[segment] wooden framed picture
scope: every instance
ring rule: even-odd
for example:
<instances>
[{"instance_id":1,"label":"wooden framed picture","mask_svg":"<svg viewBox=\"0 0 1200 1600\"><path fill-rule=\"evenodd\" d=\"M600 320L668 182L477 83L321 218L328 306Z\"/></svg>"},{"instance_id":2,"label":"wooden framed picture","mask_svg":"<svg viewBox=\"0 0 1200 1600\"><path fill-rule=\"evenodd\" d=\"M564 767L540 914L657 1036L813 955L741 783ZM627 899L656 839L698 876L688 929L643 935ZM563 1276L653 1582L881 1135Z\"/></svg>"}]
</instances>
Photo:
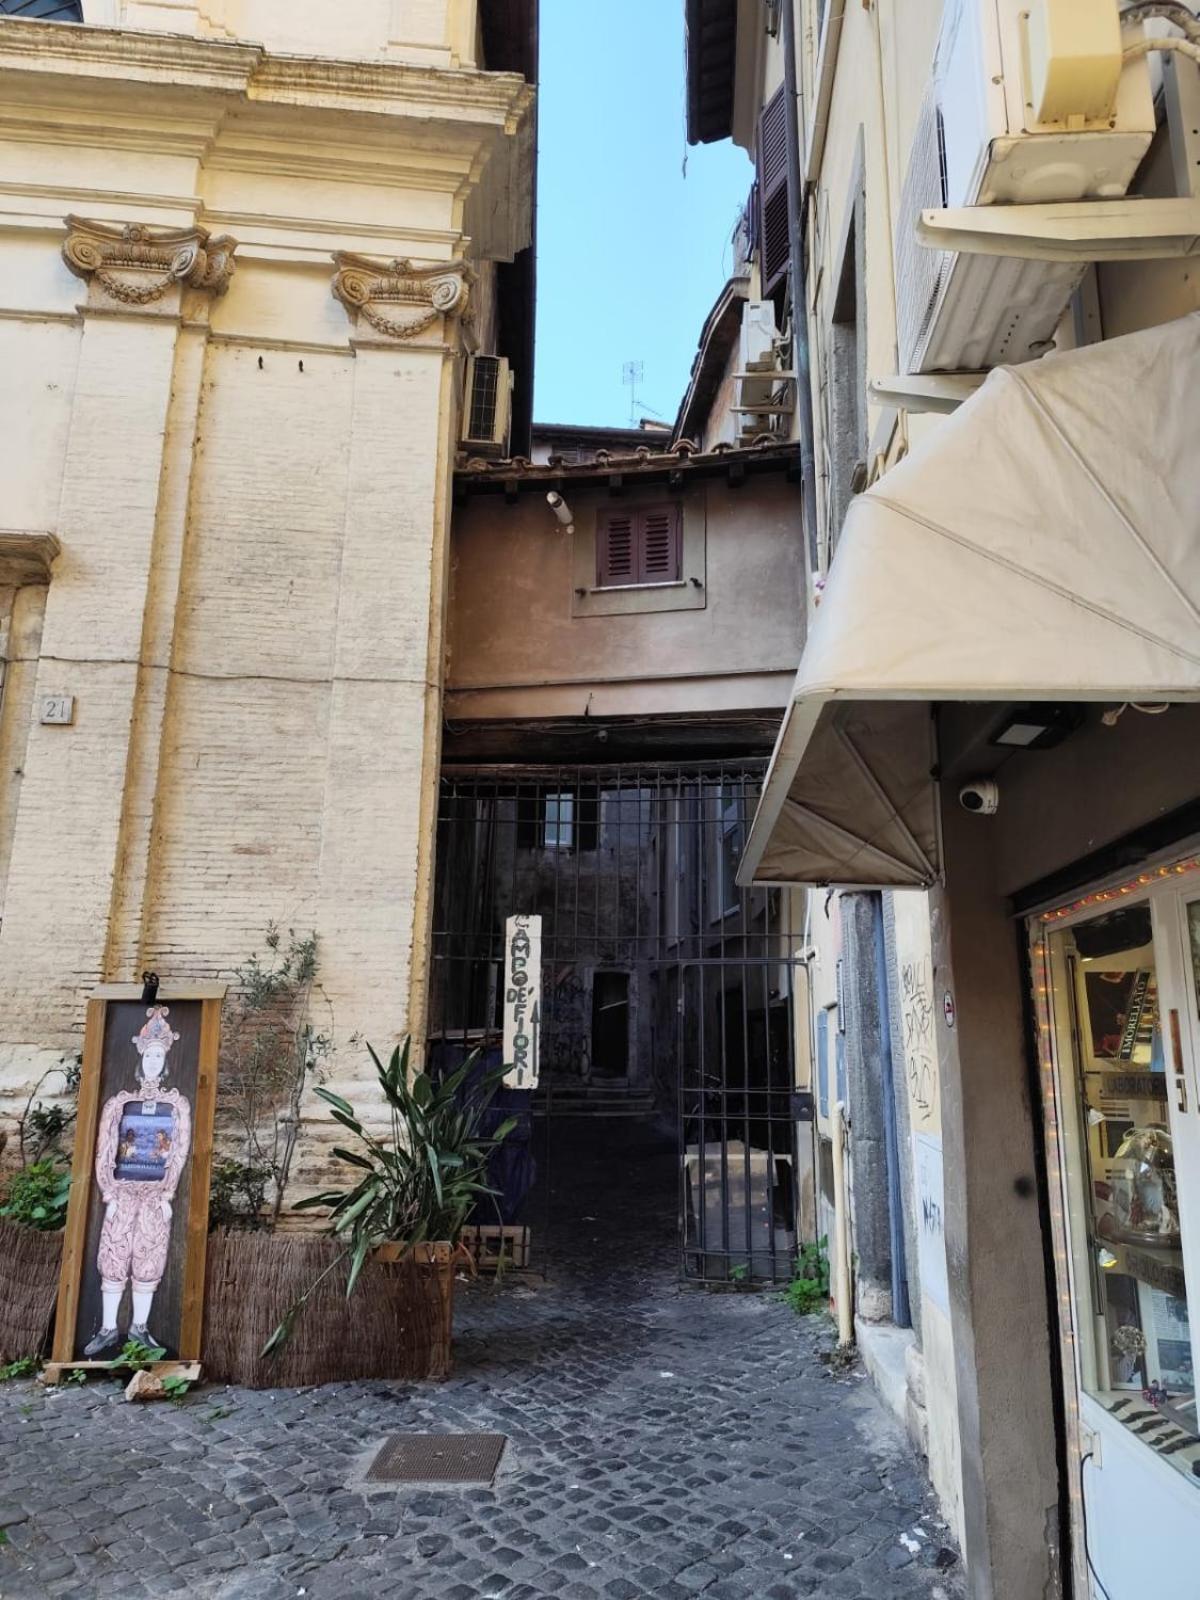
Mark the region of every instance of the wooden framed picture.
<instances>
[{"instance_id":1,"label":"wooden framed picture","mask_svg":"<svg viewBox=\"0 0 1200 1600\"><path fill-rule=\"evenodd\" d=\"M58 1366L114 1360L129 1339L163 1351L165 1360L198 1361L202 1333L207 1223L223 985L162 986L153 1005L143 1003L141 985L111 985L99 987L88 1004L69 1206L64 1242L52 1360Z\"/></svg>"}]
</instances>

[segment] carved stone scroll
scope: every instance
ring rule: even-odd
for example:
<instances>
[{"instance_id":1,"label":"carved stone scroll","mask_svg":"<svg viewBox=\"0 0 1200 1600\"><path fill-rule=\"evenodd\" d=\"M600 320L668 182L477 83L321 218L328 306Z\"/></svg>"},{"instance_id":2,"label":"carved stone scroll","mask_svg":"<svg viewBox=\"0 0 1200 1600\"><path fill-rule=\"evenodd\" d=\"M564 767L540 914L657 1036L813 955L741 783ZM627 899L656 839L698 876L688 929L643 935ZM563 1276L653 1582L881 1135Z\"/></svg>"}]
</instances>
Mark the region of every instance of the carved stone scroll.
<instances>
[{"instance_id":1,"label":"carved stone scroll","mask_svg":"<svg viewBox=\"0 0 1200 1600\"><path fill-rule=\"evenodd\" d=\"M386 260L345 252L336 252L332 293L356 321L359 317L378 333L399 341L415 338L443 317L461 317L467 306L475 274L467 262L457 261L420 268L407 259Z\"/></svg>"},{"instance_id":2,"label":"carved stone scroll","mask_svg":"<svg viewBox=\"0 0 1200 1600\"><path fill-rule=\"evenodd\" d=\"M141 306L159 302L177 283L219 295L227 289L235 267L234 256L238 241L226 235L212 236L203 228L173 229L137 223L115 224L92 221L73 215L66 217L68 235L63 247L63 258L75 276L96 282L109 297L125 305Z\"/></svg>"}]
</instances>

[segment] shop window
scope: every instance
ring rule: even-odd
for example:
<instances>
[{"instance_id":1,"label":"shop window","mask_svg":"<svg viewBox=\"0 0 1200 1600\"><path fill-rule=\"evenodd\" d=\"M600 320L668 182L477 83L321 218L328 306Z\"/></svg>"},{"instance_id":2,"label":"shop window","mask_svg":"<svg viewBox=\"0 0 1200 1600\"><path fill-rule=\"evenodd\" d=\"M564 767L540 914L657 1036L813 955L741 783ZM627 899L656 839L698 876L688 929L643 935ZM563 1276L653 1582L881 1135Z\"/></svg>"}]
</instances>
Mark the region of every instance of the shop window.
<instances>
[{"instance_id":1,"label":"shop window","mask_svg":"<svg viewBox=\"0 0 1200 1600\"><path fill-rule=\"evenodd\" d=\"M1184 1261L1197 1242L1185 1237L1179 1186L1196 1175L1176 1167L1176 1139L1188 1132L1172 1066L1188 1019L1178 1010L1177 979L1160 994L1160 939L1156 941L1149 904L1143 903L1102 914L1050 935L1056 1032L1062 1066L1063 1140L1083 1391L1168 1462L1189 1476L1200 1461L1192 1340ZM1193 955L1200 962L1200 912L1187 908ZM1177 913L1172 903L1163 918Z\"/></svg>"}]
</instances>

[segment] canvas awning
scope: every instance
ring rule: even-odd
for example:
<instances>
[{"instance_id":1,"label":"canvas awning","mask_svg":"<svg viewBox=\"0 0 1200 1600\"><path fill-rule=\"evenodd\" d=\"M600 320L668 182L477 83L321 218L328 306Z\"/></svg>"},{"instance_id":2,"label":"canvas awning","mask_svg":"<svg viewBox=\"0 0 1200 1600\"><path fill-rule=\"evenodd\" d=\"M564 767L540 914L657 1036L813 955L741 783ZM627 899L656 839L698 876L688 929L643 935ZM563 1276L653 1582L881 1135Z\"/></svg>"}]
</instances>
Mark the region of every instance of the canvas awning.
<instances>
[{"instance_id":1,"label":"canvas awning","mask_svg":"<svg viewBox=\"0 0 1200 1600\"><path fill-rule=\"evenodd\" d=\"M934 782L933 709L938 702L1158 702L1200 698L1200 312L1170 324L1014 368L998 369L925 443L853 501L805 650L738 876L741 882L893 887L929 885L940 870Z\"/></svg>"}]
</instances>

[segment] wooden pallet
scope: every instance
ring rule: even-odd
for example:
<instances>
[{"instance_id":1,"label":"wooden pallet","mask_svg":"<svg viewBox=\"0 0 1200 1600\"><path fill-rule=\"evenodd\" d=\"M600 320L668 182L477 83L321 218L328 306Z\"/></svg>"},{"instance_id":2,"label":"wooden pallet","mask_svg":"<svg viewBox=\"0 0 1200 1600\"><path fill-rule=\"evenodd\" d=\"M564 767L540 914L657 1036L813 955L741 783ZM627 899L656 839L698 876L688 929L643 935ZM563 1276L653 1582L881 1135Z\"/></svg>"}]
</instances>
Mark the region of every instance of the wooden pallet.
<instances>
[{"instance_id":1,"label":"wooden pallet","mask_svg":"<svg viewBox=\"0 0 1200 1600\"><path fill-rule=\"evenodd\" d=\"M48 1362L44 1365L40 1374L41 1382L48 1386L55 1386L61 1382L65 1374L77 1370L88 1372L130 1371L129 1367L119 1361L80 1360L76 1361ZM145 1368L159 1378L180 1377L192 1383L199 1382L201 1375L201 1363L164 1360L151 1363Z\"/></svg>"},{"instance_id":2,"label":"wooden pallet","mask_svg":"<svg viewBox=\"0 0 1200 1600\"><path fill-rule=\"evenodd\" d=\"M477 1225L464 1230L461 1241L471 1253L479 1271L504 1269L526 1270L530 1262L530 1228L524 1225Z\"/></svg>"}]
</instances>

